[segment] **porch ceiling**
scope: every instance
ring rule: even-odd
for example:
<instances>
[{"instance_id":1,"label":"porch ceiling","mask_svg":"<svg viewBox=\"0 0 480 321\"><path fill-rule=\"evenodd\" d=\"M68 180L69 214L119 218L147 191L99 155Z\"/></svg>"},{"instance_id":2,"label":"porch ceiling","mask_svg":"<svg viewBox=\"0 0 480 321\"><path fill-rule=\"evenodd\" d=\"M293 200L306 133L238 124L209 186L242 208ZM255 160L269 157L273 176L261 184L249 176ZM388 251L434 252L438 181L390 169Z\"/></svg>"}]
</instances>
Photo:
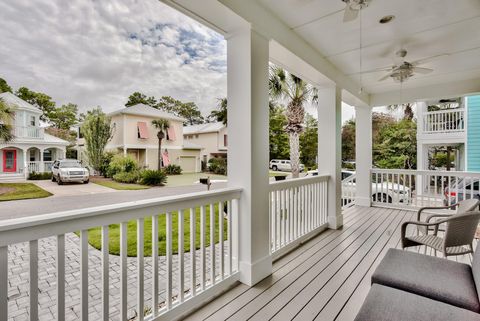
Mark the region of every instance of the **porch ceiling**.
<instances>
[{"instance_id":1,"label":"porch ceiling","mask_svg":"<svg viewBox=\"0 0 480 321\"><path fill-rule=\"evenodd\" d=\"M434 69L432 73L425 75L417 75L403 83L403 89L437 86L442 84L463 82L480 78L480 24L480 2L476 0L430 0L426 1L410 0L395 1L383 0L373 0L368 8L362 11L363 37L363 71L388 66L394 63L395 52L402 47L408 50L407 62L439 54L449 54L449 55L421 66ZM345 4L340 0L257 0L260 4L273 13L296 33L322 54L330 62L354 81L358 82L359 60L359 19L343 24L343 11ZM364 88L370 93L376 94L398 91L400 86L391 79L381 82L377 81L385 73L380 72L363 75ZM391 23L382 25L377 21L385 15L396 15Z\"/></svg>"}]
</instances>

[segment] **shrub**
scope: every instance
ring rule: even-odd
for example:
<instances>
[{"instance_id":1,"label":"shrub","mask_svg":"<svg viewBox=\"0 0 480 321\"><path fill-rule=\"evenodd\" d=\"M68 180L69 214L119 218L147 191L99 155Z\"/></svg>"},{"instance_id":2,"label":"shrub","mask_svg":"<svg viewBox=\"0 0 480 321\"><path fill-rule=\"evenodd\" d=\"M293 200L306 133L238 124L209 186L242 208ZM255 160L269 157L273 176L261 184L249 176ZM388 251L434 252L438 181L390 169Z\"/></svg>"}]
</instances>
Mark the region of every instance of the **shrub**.
<instances>
[{"instance_id":1,"label":"shrub","mask_svg":"<svg viewBox=\"0 0 480 321\"><path fill-rule=\"evenodd\" d=\"M171 164L164 168L165 173L168 175L180 175L182 172L182 170L180 166L179 165Z\"/></svg>"},{"instance_id":2,"label":"shrub","mask_svg":"<svg viewBox=\"0 0 480 321\"><path fill-rule=\"evenodd\" d=\"M50 179L52 178L52 174L51 172L47 172L41 173L33 172L29 174L28 179L31 180L45 180Z\"/></svg>"},{"instance_id":3,"label":"shrub","mask_svg":"<svg viewBox=\"0 0 480 321\"><path fill-rule=\"evenodd\" d=\"M108 171L110 163L111 163L113 158L116 154L117 153L112 152L108 151L110 152L105 152L103 155L102 163L100 167L100 174L104 176L105 177L112 177L110 176L109 175L109 171Z\"/></svg>"},{"instance_id":4,"label":"shrub","mask_svg":"<svg viewBox=\"0 0 480 321\"><path fill-rule=\"evenodd\" d=\"M139 181L140 177L140 173L137 171L133 171L131 172L121 172L117 173L113 176L113 180L122 183L126 183L131 184L136 183Z\"/></svg>"},{"instance_id":5,"label":"shrub","mask_svg":"<svg viewBox=\"0 0 480 321\"><path fill-rule=\"evenodd\" d=\"M167 176L165 172L164 171L154 170L145 170L141 173L141 177L140 182L142 185L157 186L161 186L165 184L167 180Z\"/></svg>"},{"instance_id":6,"label":"shrub","mask_svg":"<svg viewBox=\"0 0 480 321\"><path fill-rule=\"evenodd\" d=\"M227 159L225 158L211 158L208 162L208 168L210 172L221 175L227 175Z\"/></svg>"},{"instance_id":7,"label":"shrub","mask_svg":"<svg viewBox=\"0 0 480 321\"><path fill-rule=\"evenodd\" d=\"M108 177L112 177L113 178L116 174L126 172L126 173L137 172L139 168L137 163L135 159L134 159L130 156L125 156L118 154L113 156L109 164L107 172Z\"/></svg>"}]
</instances>

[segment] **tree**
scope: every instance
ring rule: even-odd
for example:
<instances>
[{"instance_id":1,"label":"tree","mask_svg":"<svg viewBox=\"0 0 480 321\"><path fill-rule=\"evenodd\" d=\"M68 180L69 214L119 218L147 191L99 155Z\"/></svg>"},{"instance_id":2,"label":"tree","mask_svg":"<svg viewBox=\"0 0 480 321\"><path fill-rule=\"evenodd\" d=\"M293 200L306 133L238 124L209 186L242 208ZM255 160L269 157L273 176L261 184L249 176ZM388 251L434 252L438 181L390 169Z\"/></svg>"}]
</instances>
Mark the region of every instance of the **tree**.
<instances>
[{"instance_id":1,"label":"tree","mask_svg":"<svg viewBox=\"0 0 480 321\"><path fill-rule=\"evenodd\" d=\"M391 111L400 110L398 109L403 109L403 113L404 113L403 119L408 120L413 120L414 116L414 115L412 107L413 105L410 103L407 103L403 104L396 104L387 106L387 109Z\"/></svg>"},{"instance_id":2,"label":"tree","mask_svg":"<svg viewBox=\"0 0 480 321\"><path fill-rule=\"evenodd\" d=\"M218 122L222 122L225 125L227 125L227 98L225 97L223 98L217 98L218 102L217 107L216 109L211 111L210 115L208 117L209 120L214 120Z\"/></svg>"},{"instance_id":3,"label":"tree","mask_svg":"<svg viewBox=\"0 0 480 321\"><path fill-rule=\"evenodd\" d=\"M307 167L315 167L316 163L318 151L318 121L314 117L307 113L306 112L305 119L305 125L303 133L300 135L301 159L302 163Z\"/></svg>"},{"instance_id":4,"label":"tree","mask_svg":"<svg viewBox=\"0 0 480 321\"><path fill-rule=\"evenodd\" d=\"M12 92L12 89L8 84L3 78L0 78L0 93L7 92Z\"/></svg>"},{"instance_id":5,"label":"tree","mask_svg":"<svg viewBox=\"0 0 480 321\"><path fill-rule=\"evenodd\" d=\"M413 120L403 119L391 125L385 126L378 132L378 141L374 145L374 163L378 166L382 168L407 169L416 169L416 133L417 125Z\"/></svg>"},{"instance_id":6,"label":"tree","mask_svg":"<svg viewBox=\"0 0 480 321\"><path fill-rule=\"evenodd\" d=\"M342 137L342 160L356 160L356 146L355 142L356 136L356 123L354 119L349 119L342 127L341 135Z\"/></svg>"},{"instance_id":7,"label":"tree","mask_svg":"<svg viewBox=\"0 0 480 321\"><path fill-rule=\"evenodd\" d=\"M159 100L156 108L186 119L184 125L188 125L201 124L205 121L198 107L195 103L191 102L183 103L182 101L175 99L170 96L162 96Z\"/></svg>"},{"instance_id":8,"label":"tree","mask_svg":"<svg viewBox=\"0 0 480 321\"><path fill-rule=\"evenodd\" d=\"M275 105L270 109L269 126L269 147L270 159L285 159L290 158L290 154L288 142L288 135L284 129L287 124L287 119L285 115L285 107L279 105Z\"/></svg>"},{"instance_id":9,"label":"tree","mask_svg":"<svg viewBox=\"0 0 480 321\"><path fill-rule=\"evenodd\" d=\"M168 120L164 119L157 119L152 121L152 125L158 130L157 136L158 140L158 170L161 170L162 166L162 162L161 145L162 141L165 137L165 134L170 126L170 124Z\"/></svg>"},{"instance_id":10,"label":"tree","mask_svg":"<svg viewBox=\"0 0 480 321\"><path fill-rule=\"evenodd\" d=\"M77 115L78 111L78 105L71 103L66 104L62 106L51 111L49 118L50 122L54 128L65 130L70 130L71 126L72 127L78 123Z\"/></svg>"},{"instance_id":11,"label":"tree","mask_svg":"<svg viewBox=\"0 0 480 321\"><path fill-rule=\"evenodd\" d=\"M37 92L32 91L26 87L20 87L15 93L15 95L42 110L44 112L40 118L45 121L49 120L50 114L55 108L55 103L50 96L43 93Z\"/></svg>"},{"instance_id":12,"label":"tree","mask_svg":"<svg viewBox=\"0 0 480 321\"><path fill-rule=\"evenodd\" d=\"M298 77L285 71L281 68L277 67L270 67L269 88L270 97L274 100L287 101L287 111L286 109L287 123L285 129L289 136L290 154L290 159L292 170L292 178L299 178L300 153L299 150L299 136L303 129L304 117L305 115L304 104L310 101L315 104L318 100L318 96L316 88L307 83Z\"/></svg>"},{"instance_id":13,"label":"tree","mask_svg":"<svg viewBox=\"0 0 480 321\"><path fill-rule=\"evenodd\" d=\"M0 142L7 142L11 141L14 137L12 133L12 127L11 123L13 119L14 115L14 111L4 100L0 98Z\"/></svg>"},{"instance_id":14,"label":"tree","mask_svg":"<svg viewBox=\"0 0 480 321\"><path fill-rule=\"evenodd\" d=\"M102 111L100 107L99 107L87 112L85 119L82 125L81 130L85 140L87 153L90 164L96 171L100 171L103 161L105 148L110 139L112 138L114 129L111 123L111 119Z\"/></svg>"},{"instance_id":15,"label":"tree","mask_svg":"<svg viewBox=\"0 0 480 321\"><path fill-rule=\"evenodd\" d=\"M134 92L134 93L130 95L126 104L125 105L126 107L130 107L139 104L143 104L156 108L157 103L156 98L152 96L148 97L144 94L140 92Z\"/></svg>"}]
</instances>

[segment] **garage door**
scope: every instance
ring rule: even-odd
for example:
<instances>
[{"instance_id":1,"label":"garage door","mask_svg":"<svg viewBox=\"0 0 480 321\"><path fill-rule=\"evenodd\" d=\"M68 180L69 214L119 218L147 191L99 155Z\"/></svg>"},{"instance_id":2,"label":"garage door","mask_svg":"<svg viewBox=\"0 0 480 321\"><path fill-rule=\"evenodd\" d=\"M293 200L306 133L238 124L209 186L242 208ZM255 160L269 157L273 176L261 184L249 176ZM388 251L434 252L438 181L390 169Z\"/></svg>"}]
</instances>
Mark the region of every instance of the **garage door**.
<instances>
[{"instance_id":1,"label":"garage door","mask_svg":"<svg viewBox=\"0 0 480 321\"><path fill-rule=\"evenodd\" d=\"M179 160L179 162L183 172L186 173L191 173L196 171L196 157L182 156L181 156Z\"/></svg>"}]
</instances>

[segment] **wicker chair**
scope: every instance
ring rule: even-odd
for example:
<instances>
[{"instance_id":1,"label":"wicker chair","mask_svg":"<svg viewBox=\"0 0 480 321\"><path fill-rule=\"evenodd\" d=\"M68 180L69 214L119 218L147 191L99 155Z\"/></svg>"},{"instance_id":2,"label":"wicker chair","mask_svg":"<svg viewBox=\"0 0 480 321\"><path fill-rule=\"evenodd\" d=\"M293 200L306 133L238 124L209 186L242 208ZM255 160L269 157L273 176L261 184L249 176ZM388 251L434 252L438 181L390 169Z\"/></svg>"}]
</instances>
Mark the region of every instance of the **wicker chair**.
<instances>
[{"instance_id":1,"label":"wicker chair","mask_svg":"<svg viewBox=\"0 0 480 321\"><path fill-rule=\"evenodd\" d=\"M401 237L403 249L414 246L425 246L433 248L436 256L436 250L443 252L444 257L455 255L460 255L473 253L473 248L472 243L480 218L480 211L470 212L454 214L444 219L433 222L424 222L412 221L403 223L401 227ZM426 227L428 229L433 228L433 234L416 235L412 236L406 236L407 225L414 225ZM438 237L438 227L445 223L445 233L443 237Z\"/></svg>"},{"instance_id":2,"label":"wicker chair","mask_svg":"<svg viewBox=\"0 0 480 321\"><path fill-rule=\"evenodd\" d=\"M480 203L479 199L474 198L472 199L467 199L459 202L448 206L438 207L423 207L418 210L417 215L417 222L425 222L429 223L433 218L445 218L450 217L455 214L459 214L468 212L476 210ZM426 216L425 220L422 220L422 213L427 210L445 210L448 209L455 209L455 213L441 213L433 214ZM422 226L418 225L417 228L417 234L419 235L423 234L424 235L428 234L426 226ZM433 231L433 228L429 228L429 231ZM439 231L444 231L444 229L439 229Z\"/></svg>"}]
</instances>

